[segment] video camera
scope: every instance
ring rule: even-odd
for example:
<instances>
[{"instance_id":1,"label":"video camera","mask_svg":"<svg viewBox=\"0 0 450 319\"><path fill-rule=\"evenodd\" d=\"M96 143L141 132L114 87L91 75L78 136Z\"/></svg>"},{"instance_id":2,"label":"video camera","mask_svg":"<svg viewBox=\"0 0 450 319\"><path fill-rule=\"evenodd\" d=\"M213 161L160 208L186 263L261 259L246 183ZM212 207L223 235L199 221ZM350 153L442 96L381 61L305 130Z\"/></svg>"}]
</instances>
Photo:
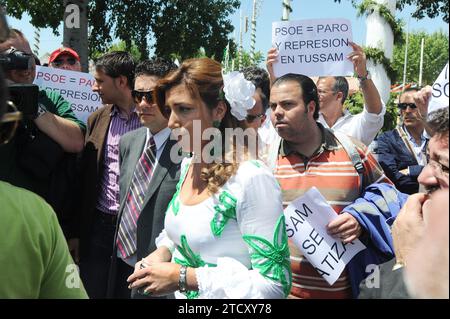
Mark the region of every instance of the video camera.
<instances>
[{"instance_id":1,"label":"video camera","mask_svg":"<svg viewBox=\"0 0 450 319\"><path fill-rule=\"evenodd\" d=\"M37 114L38 106L39 88L37 85L29 84L14 84L8 86L9 92L9 98L23 115L25 121L34 119ZM14 48L10 48L5 51L0 53L0 66L4 71L17 70L27 70L33 68L34 59L34 55L25 53ZM10 35L10 30L6 20L6 16L3 8L0 5L0 43L7 41L7 40Z\"/></svg>"},{"instance_id":2,"label":"video camera","mask_svg":"<svg viewBox=\"0 0 450 319\"><path fill-rule=\"evenodd\" d=\"M32 120L37 116L38 106L39 86L32 84L12 84L8 86L9 92L9 98L23 115L23 120ZM13 48L12 48L0 54L0 65L4 71L15 70L26 70L32 68L34 58L32 55L24 53Z\"/></svg>"},{"instance_id":3,"label":"video camera","mask_svg":"<svg viewBox=\"0 0 450 319\"><path fill-rule=\"evenodd\" d=\"M11 48L0 54L0 64L4 71L15 70L28 70L33 67L34 57L33 55L25 53L14 48Z\"/></svg>"},{"instance_id":4,"label":"video camera","mask_svg":"<svg viewBox=\"0 0 450 319\"><path fill-rule=\"evenodd\" d=\"M38 111L38 107L39 87L33 84L13 84L8 86L9 92L9 98L23 115L23 120L28 121L33 120L36 116Z\"/></svg>"}]
</instances>

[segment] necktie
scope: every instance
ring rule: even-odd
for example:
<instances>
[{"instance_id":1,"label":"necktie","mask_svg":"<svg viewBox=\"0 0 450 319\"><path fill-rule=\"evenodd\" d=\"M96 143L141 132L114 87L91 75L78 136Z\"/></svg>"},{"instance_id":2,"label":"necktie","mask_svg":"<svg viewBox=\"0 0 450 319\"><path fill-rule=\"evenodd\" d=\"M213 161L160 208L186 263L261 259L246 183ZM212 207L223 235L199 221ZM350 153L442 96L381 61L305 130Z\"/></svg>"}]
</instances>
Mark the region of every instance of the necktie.
<instances>
[{"instance_id":1,"label":"necktie","mask_svg":"<svg viewBox=\"0 0 450 319\"><path fill-rule=\"evenodd\" d=\"M117 246L123 258L126 259L134 254L137 250L136 239L137 221L143 208L145 198L150 182L154 168L156 153L156 146L153 138L150 139L144 152L140 158L135 169L130 188L128 192L124 209L120 223L117 241Z\"/></svg>"}]
</instances>

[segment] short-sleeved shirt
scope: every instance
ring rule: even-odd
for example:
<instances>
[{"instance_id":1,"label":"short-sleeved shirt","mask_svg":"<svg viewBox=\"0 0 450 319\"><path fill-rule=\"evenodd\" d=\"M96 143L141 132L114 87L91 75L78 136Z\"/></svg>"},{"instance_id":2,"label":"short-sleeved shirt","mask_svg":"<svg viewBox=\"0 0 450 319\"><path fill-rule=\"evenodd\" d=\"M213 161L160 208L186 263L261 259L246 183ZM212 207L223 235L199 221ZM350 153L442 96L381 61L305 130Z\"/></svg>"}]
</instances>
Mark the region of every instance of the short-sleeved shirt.
<instances>
[{"instance_id":1,"label":"short-sleeved shirt","mask_svg":"<svg viewBox=\"0 0 450 319\"><path fill-rule=\"evenodd\" d=\"M319 124L323 137L321 146L310 159L292 150L288 142L283 140L281 146L275 172L275 176L281 185L284 207L288 206L293 201L300 197L312 187L316 187L338 215L347 206L360 197L360 178L348 154L332 133ZM324 280L291 240L289 244L291 252L291 264L293 275L293 283L291 296L301 298L352 298L348 271L345 270L335 284L331 286ZM365 145L352 139L365 167L363 181L365 187L376 182L391 182L385 176L381 168Z\"/></svg>"},{"instance_id":2,"label":"short-sleeved shirt","mask_svg":"<svg viewBox=\"0 0 450 319\"><path fill-rule=\"evenodd\" d=\"M0 197L1 201L0 218L0 263L1 267L0 276L0 299L21 298L27 298L58 299L62 298L75 299L85 299L87 296L76 267L69 252L67 244L55 214L50 206L40 197L30 192L0 181Z\"/></svg>"},{"instance_id":3,"label":"short-sleeved shirt","mask_svg":"<svg viewBox=\"0 0 450 319\"><path fill-rule=\"evenodd\" d=\"M70 106L69 102L62 97L59 93L53 91L49 91L41 90L39 93L38 103L42 104L47 110L47 111L67 120L69 120L75 123L84 131L86 130L86 125L82 121L78 119L73 111Z\"/></svg>"},{"instance_id":4,"label":"short-sleeved shirt","mask_svg":"<svg viewBox=\"0 0 450 319\"><path fill-rule=\"evenodd\" d=\"M41 155L47 159L43 162L42 158L33 158L29 155L26 156L27 163L35 161L37 165L42 165L49 159L55 160L61 157L63 150L52 145L47 141L44 145L49 147L53 150L57 150L58 154L53 154L50 157L46 148L39 154L37 147L30 146L36 141L29 138L29 134L22 129L19 129L15 137L7 145L0 145L0 180L6 181L16 186L25 188L42 196L46 197L48 192L49 182L48 178L37 178L20 164L23 158L22 151L24 151L24 145L30 145L27 149L33 150L37 157ZM44 105L47 111L63 118L75 122L84 132L86 128L85 124L77 118L71 109L69 104L61 95L56 92L41 90L39 93L38 103Z\"/></svg>"}]
</instances>

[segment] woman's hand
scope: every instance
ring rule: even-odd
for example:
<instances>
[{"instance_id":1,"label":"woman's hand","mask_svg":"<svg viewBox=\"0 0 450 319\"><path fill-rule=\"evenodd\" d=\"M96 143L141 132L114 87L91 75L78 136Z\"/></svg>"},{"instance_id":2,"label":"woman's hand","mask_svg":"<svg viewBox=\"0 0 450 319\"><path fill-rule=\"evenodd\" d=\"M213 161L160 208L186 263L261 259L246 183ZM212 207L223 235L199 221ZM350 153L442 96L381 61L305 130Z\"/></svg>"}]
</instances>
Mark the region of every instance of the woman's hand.
<instances>
[{"instance_id":1,"label":"woman's hand","mask_svg":"<svg viewBox=\"0 0 450 319\"><path fill-rule=\"evenodd\" d=\"M328 232L331 236L338 237L345 245L352 242L360 237L362 233L362 229L361 226L354 216L348 213L341 214L327 226Z\"/></svg>"},{"instance_id":2,"label":"woman's hand","mask_svg":"<svg viewBox=\"0 0 450 319\"><path fill-rule=\"evenodd\" d=\"M180 265L168 262L154 262L147 265L145 268L139 269L137 263L136 266L135 271L126 281L130 283L129 288L131 289L140 288L144 288L143 293L144 295L159 296L169 295L179 289L178 285L179 281Z\"/></svg>"}]
</instances>

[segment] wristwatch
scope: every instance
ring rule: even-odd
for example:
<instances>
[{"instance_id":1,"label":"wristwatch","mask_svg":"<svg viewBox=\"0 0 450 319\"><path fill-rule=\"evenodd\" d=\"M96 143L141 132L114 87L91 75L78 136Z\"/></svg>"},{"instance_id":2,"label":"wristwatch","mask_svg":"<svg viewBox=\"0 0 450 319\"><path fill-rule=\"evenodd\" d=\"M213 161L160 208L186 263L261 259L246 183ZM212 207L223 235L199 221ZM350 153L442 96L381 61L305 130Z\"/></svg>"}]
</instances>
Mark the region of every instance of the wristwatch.
<instances>
[{"instance_id":1,"label":"wristwatch","mask_svg":"<svg viewBox=\"0 0 450 319\"><path fill-rule=\"evenodd\" d=\"M180 268L179 285L179 290L181 293L185 293L187 290L187 267L182 265Z\"/></svg>"},{"instance_id":2,"label":"wristwatch","mask_svg":"<svg viewBox=\"0 0 450 319\"><path fill-rule=\"evenodd\" d=\"M367 69L367 75L362 77L361 78L358 74L358 77L357 77L359 81L360 85L361 85L367 80L371 79L371 75L369 71Z\"/></svg>"},{"instance_id":3,"label":"wristwatch","mask_svg":"<svg viewBox=\"0 0 450 319\"><path fill-rule=\"evenodd\" d=\"M38 109L36 115L35 119L36 118L38 118L44 114L48 112L46 108L43 104L39 103L38 105Z\"/></svg>"}]
</instances>

